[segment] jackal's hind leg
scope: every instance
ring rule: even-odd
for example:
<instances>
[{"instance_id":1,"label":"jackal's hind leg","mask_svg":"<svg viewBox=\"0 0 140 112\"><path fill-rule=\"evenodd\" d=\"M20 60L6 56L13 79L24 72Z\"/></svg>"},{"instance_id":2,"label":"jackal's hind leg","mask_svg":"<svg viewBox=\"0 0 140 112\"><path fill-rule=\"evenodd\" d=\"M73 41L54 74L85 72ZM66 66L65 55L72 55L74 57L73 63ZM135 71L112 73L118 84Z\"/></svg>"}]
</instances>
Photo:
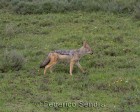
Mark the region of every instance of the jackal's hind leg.
<instances>
[{"instance_id":1,"label":"jackal's hind leg","mask_svg":"<svg viewBox=\"0 0 140 112\"><path fill-rule=\"evenodd\" d=\"M47 69L51 69L53 65L54 66L57 62L52 62L54 63L50 63L45 67L44 72L44 76L46 73ZM52 70L49 71L52 73Z\"/></svg>"},{"instance_id":2,"label":"jackal's hind leg","mask_svg":"<svg viewBox=\"0 0 140 112\"><path fill-rule=\"evenodd\" d=\"M56 64L58 59L56 54L52 54L50 58L51 58L49 64L45 66L44 73L45 76L47 69L50 69L50 71L52 67Z\"/></svg>"},{"instance_id":3,"label":"jackal's hind leg","mask_svg":"<svg viewBox=\"0 0 140 112\"><path fill-rule=\"evenodd\" d=\"M72 76L73 67L75 63L75 61L71 61L70 64L70 75Z\"/></svg>"},{"instance_id":4,"label":"jackal's hind leg","mask_svg":"<svg viewBox=\"0 0 140 112\"><path fill-rule=\"evenodd\" d=\"M47 66L49 65L45 66L44 72L44 76L45 75L48 68L50 68Z\"/></svg>"}]
</instances>

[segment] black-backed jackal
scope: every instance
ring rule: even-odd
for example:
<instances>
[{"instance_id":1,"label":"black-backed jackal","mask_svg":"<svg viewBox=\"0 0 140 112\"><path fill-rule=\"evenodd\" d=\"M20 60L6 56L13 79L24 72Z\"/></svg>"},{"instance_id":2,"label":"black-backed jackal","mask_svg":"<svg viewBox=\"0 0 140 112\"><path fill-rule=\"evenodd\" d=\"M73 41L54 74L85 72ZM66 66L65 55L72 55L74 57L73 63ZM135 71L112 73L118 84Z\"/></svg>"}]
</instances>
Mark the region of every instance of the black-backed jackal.
<instances>
[{"instance_id":1,"label":"black-backed jackal","mask_svg":"<svg viewBox=\"0 0 140 112\"><path fill-rule=\"evenodd\" d=\"M52 72L52 68L58 61L59 60L68 60L70 63L70 75L72 75L73 67L75 63L80 69L84 74L84 71L82 67L79 62L79 61L81 58L83 56L87 54L93 54L92 50L86 41L85 42L84 40L83 45L80 49L70 50L56 50L49 53L47 58L45 60L40 66L40 68L45 68L44 71L44 76L46 73L47 69L51 70L49 71Z\"/></svg>"}]
</instances>

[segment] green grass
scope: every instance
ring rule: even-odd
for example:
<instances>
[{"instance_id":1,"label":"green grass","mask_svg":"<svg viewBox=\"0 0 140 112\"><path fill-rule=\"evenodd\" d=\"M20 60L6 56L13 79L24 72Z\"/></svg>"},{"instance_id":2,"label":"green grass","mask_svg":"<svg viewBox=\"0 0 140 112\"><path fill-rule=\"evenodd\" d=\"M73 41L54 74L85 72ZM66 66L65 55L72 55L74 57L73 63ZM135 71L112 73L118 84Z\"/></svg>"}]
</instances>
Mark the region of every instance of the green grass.
<instances>
[{"instance_id":1,"label":"green grass","mask_svg":"<svg viewBox=\"0 0 140 112\"><path fill-rule=\"evenodd\" d=\"M139 105L140 105L140 65L140 36L139 38L140 30L140 21L136 20L129 15L125 14L116 14L100 12L92 13L78 12L74 12L62 14L61 13L55 14L29 15L19 15L8 13L1 11L0 14L0 53L0 60L3 60L4 53L8 51L16 51L24 55L25 61L23 68L18 71L9 70L4 72L0 71L0 112L46 112L50 111L73 112L73 111L80 112L88 112L92 111L99 112L138 112L140 109ZM43 75L43 68L38 72L40 63L42 62L48 52L55 49L74 49L80 47L83 40L87 40L94 52L94 55L86 55L81 61L81 65L85 68L87 73L83 75L77 67L74 68L74 72L72 78L69 74L69 65L62 64L56 65L53 74L47 72L46 76ZM54 103L52 102L61 103L67 102L72 103L76 103L76 107L48 107L44 102ZM79 102L88 103L97 103L100 105L106 105L103 107L81 107L78 106Z\"/></svg>"}]
</instances>

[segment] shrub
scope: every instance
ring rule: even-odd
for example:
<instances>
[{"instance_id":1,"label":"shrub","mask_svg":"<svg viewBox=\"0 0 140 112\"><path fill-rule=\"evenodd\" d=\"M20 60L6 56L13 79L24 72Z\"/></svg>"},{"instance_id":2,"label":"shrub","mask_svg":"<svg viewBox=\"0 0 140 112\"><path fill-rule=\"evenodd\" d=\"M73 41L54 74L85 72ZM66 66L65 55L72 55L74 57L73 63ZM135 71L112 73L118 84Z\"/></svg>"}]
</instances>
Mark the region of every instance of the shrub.
<instances>
[{"instance_id":1,"label":"shrub","mask_svg":"<svg viewBox=\"0 0 140 112\"><path fill-rule=\"evenodd\" d=\"M140 20L140 2L139 4L137 4L136 8L135 6L134 16L135 18Z\"/></svg>"},{"instance_id":2,"label":"shrub","mask_svg":"<svg viewBox=\"0 0 140 112\"><path fill-rule=\"evenodd\" d=\"M56 0L51 3L52 5L52 7L51 12L63 12L70 11L68 2L66 1L60 1Z\"/></svg>"},{"instance_id":3,"label":"shrub","mask_svg":"<svg viewBox=\"0 0 140 112\"><path fill-rule=\"evenodd\" d=\"M2 72L6 72L10 70L15 71L13 70L17 71L20 70L23 66L24 62L24 58L21 54L16 51L11 51L9 52L5 52L4 55L1 65L0 69Z\"/></svg>"},{"instance_id":4,"label":"shrub","mask_svg":"<svg viewBox=\"0 0 140 112\"><path fill-rule=\"evenodd\" d=\"M2 9L8 7L9 7L10 4L8 0L0 0L0 9Z\"/></svg>"},{"instance_id":5,"label":"shrub","mask_svg":"<svg viewBox=\"0 0 140 112\"><path fill-rule=\"evenodd\" d=\"M44 3L43 3L41 7L42 11L48 13L52 11L52 7L53 7L52 3L46 2Z\"/></svg>"},{"instance_id":6,"label":"shrub","mask_svg":"<svg viewBox=\"0 0 140 112\"><path fill-rule=\"evenodd\" d=\"M9 37L15 36L15 35L17 31L16 25L15 25L11 23L9 25L8 23L5 27L5 34L8 38Z\"/></svg>"},{"instance_id":7,"label":"shrub","mask_svg":"<svg viewBox=\"0 0 140 112\"><path fill-rule=\"evenodd\" d=\"M39 13L39 6L36 4L28 2L18 2L20 3L16 3L18 4L14 6L13 11L19 14L30 14Z\"/></svg>"},{"instance_id":8,"label":"shrub","mask_svg":"<svg viewBox=\"0 0 140 112\"><path fill-rule=\"evenodd\" d=\"M0 3L1 8L9 8L11 11L11 9L15 12L21 14L34 14L39 13L37 14L44 13L60 12L73 11L99 11L99 10L112 12L119 13L129 13L135 10L134 9L134 8L138 3L140 1L136 0L101 0L66 0L40 0L42 1L36 0L1 0Z\"/></svg>"}]
</instances>

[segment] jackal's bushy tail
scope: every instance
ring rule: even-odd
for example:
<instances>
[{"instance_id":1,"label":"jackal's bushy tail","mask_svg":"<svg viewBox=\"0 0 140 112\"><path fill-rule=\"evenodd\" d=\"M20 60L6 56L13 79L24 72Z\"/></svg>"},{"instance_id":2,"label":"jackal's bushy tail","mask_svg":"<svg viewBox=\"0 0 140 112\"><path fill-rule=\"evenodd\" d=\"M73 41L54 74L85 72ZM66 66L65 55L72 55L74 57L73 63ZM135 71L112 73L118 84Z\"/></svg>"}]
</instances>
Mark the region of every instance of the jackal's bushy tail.
<instances>
[{"instance_id":1,"label":"jackal's bushy tail","mask_svg":"<svg viewBox=\"0 0 140 112\"><path fill-rule=\"evenodd\" d=\"M48 57L40 64L40 68L44 68L50 61L50 58Z\"/></svg>"}]
</instances>

